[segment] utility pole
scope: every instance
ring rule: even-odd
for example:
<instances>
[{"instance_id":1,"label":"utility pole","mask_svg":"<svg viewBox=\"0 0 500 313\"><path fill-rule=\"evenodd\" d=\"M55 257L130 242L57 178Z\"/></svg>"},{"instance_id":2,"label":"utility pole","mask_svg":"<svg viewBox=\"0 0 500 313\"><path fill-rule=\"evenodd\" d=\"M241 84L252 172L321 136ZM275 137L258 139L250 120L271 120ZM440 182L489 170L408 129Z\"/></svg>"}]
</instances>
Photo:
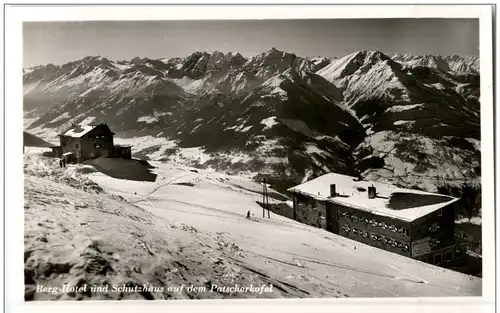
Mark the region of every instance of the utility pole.
<instances>
[{"instance_id":1,"label":"utility pole","mask_svg":"<svg viewBox=\"0 0 500 313\"><path fill-rule=\"evenodd\" d=\"M265 186L266 190L266 199L267 209L268 215L268 219L270 219L270 212L269 201L267 189L267 185Z\"/></svg>"},{"instance_id":2,"label":"utility pole","mask_svg":"<svg viewBox=\"0 0 500 313\"><path fill-rule=\"evenodd\" d=\"M264 177L264 180L262 182L262 218L265 218L266 216L266 180Z\"/></svg>"},{"instance_id":3,"label":"utility pole","mask_svg":"<svg viewBox=\"0 0 500 313\"><path fill-rule=\"evenodd\" d=\"M268 215L268 219L270 219L269 204L268 194L267 189L267 181L264 177L263 182L263 218L265 218L265 211L267 208Z\"/></svg>"}]
</instances>

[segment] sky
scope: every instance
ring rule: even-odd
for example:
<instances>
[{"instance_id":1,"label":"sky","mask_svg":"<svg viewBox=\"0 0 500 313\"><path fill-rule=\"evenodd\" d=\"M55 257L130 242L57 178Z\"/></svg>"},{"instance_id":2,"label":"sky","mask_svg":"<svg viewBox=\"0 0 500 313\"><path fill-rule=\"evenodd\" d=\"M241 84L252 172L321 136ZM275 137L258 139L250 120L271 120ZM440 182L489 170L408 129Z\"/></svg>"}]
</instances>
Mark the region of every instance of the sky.
<instances>
[{"instance_id":1,"label":"sky","mask_svg":"<svg viewBox=\"0 0 500 313\"><path fill-rule=\"evenodd\" d=\"M102 56L112 60L130 60L136 57L162 58L183 57L197 51L239 52L245 56L253 56L273 48L303 56L341 57L360 50L378 50L386 54L403 53L420 55L427 54L479 56L479 19L404 19L332 19L300 20L244 20L222 21L135 21L44 22L24 22L23 27L23 66L27 67L50 64L59 65L89 56Z\"/></svg>"}]
</instances>

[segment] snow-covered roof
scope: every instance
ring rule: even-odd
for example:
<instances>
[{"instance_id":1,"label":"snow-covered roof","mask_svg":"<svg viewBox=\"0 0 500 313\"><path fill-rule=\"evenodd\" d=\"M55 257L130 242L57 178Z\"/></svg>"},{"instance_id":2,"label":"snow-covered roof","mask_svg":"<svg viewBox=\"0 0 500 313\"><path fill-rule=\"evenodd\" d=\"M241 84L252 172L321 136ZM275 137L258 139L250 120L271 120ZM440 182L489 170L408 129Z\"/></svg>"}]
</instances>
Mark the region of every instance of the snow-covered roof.
<instances>
[{"instance_id":1,"label":"snow-covered roof","mask_svg":"<svg viewBox=\"0 0 500 313\"><path fill-rule=\"evenodd\" d=\"M412 221L438 210L458 200L457 198L416 190L400 188L393 185L376 182L364 181L360 181L353 177L334 173L330 173L294 187L288 189L288 191L309 196L319 200L327 201L354 208L375 214L399 219L407 221ZM429 204L428 198L425 205L414 207L411 205L405 204L399 209L390 208L389 203L391 196L396 193L401 193L402 197L415 195L427 195L434 196L435 203ZM370 199L368 196L368 187L375 186L377 197ZM335 184L337 196L330 197L330 184Z\"/></svg>"},{"instance_id":2,"label":"snow-covered roof","mask_svg":"<svg viewBox=\"0 0 500 313\"><path fill-rule=\"evenodd\" d=\"M64 156L72 155L75 153L71 152L67 152L62 154Z\"/></svg>"},{"instance_id":3,"label":"snow-covered roof","mask_svg":"<svg viewBox=\"0 0 500 313\"><path fill-rule=\"evenodd\" d=\"M61 135L66 136L77 138L79 138L86 134L98 126L96 125L86 125L80 126L82 125L78 125L73 127L61 134Z\"/></svg>"}]
</instances>

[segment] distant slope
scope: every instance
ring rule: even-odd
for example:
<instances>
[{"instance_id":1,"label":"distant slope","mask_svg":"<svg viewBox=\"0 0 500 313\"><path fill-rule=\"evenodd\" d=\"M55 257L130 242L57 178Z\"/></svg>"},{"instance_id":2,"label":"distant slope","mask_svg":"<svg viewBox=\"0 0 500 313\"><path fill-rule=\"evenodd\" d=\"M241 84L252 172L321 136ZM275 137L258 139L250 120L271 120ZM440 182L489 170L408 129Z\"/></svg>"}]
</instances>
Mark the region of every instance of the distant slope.
<instances>
[{"instance_id":1,"label":"distant slope","mask_svg":"<svg viewBox=\"0 0 500 313\"><path fill-rule=\"evenodd\" d=\"M23 131L23 144L24 146L39 147L52 147L56 145L51 144L40 138L27 132Z\"/></svg>"},{"instance_id":2,"label":"distant slope","mask_svg":"<svg viewBox=\"0 0 500 313\"><path fill-rule=\"evenodd\" d=\"M360 51L333 62L317 72L343 91L345 105L352 110L366 130L366 136L364 142L352 151L358 171L364 172L367 178L391 182L406 187L435 191L444 184L460 185L464 183L478 184L481 173L480 164L480 123L479 76L471 73L457 73L450 70L445 71L437 67L425 67L418 64L411 66L405 66L377 51Z\"/></svg>"}]
</instances>

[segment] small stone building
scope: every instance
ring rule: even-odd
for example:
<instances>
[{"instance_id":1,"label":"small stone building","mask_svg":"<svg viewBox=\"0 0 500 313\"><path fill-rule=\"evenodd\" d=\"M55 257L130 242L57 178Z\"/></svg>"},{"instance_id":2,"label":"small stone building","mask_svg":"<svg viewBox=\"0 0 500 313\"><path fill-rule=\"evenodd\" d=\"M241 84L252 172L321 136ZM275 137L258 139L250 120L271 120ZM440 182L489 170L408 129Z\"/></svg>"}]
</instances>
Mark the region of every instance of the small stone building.
<instances>
[{"instance_id":1,"label":"small stone building","mask_svg":"<svg viewBox=\"0 0 500 313\"><path fill-rule=\"evenodd\" d=\"M52 150L55 157L63 158L71 161L82 162L89 159L101 157L118 157L127 159L131 159L131 146L126 146L114 145L113 138L114 134L105 122L100 124L80 125L74 125L70 128L59 134L60 140L60 146L53 147Z\"/></svg>"}]
</instances>

